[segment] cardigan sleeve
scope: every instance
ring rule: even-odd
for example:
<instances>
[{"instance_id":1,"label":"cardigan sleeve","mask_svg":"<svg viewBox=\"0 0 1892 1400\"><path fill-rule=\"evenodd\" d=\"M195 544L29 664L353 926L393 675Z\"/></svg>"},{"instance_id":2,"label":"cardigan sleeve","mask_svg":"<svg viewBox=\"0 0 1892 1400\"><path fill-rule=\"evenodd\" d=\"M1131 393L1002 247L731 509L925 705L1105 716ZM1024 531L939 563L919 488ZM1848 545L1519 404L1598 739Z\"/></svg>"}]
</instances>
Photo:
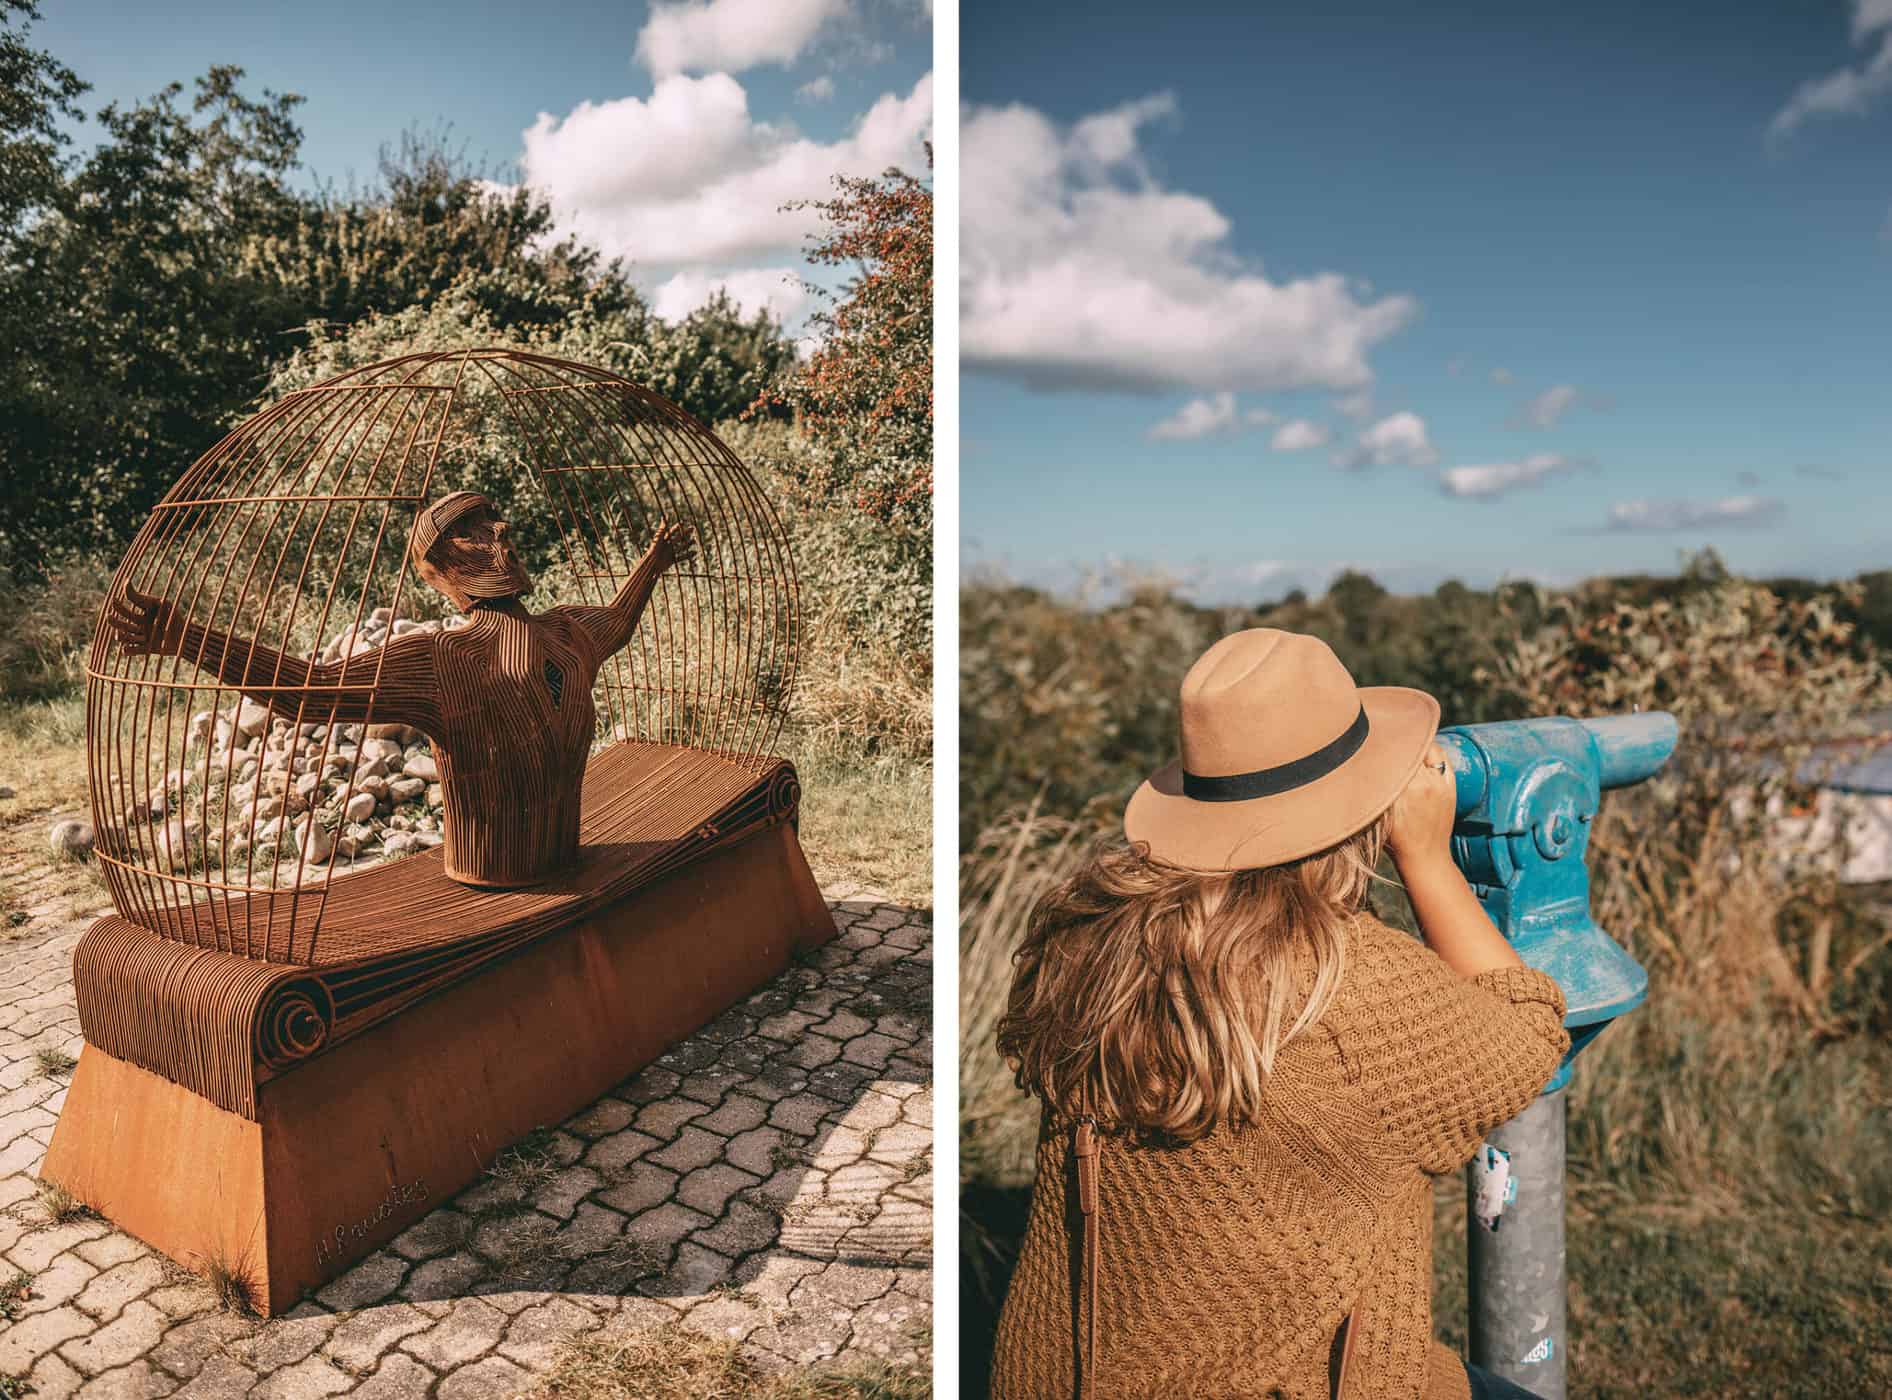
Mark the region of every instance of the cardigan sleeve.
<instances>
[{"instance_id":1,"label":"cardigan sleeve","mask_svg":"<svg viewBox=\"0 0 1892 1400\"><path fill-rule=\"evenodd\" d=\"M1469 1160L1487 1133L1524 1109L1549 1081L1570 1041L1562 1024L1566 1002L1554 979L1529 967L1505 967L1465 979L1419 942L1370 919L1362 919L1348 980L1354 984L1332 1029L1350 1076L1377 1110L1384 1135L1393 1150L1432 1174L1453 1170Z\"/></svg>"}]
</instances>

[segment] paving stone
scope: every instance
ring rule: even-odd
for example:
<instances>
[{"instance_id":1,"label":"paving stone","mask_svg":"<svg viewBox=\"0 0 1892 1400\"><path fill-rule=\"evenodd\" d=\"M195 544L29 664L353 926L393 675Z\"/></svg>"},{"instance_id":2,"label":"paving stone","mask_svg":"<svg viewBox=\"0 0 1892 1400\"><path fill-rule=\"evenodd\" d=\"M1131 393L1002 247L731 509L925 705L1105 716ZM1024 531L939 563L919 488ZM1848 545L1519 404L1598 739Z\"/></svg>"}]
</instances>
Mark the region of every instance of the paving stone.
<instances>
[{"instance_id":1,"label":"paving stone","mask_svg":"<svg viewBox=\"0 0 1892 1400\"><path fill-rule=\"evenodd\" d=\"M24 1376L33 1400L67 1400L78 1393L86 1378L55 1352L49 1352Z\"/></svg>"},{"instance_id":2,"label":"paving stone","mask_svg":"<svg viewBox=\"0 0 1892 1400\"><path fill-rule=\"evenodd\" d=\"M676 1195L678 1202L713 1219L721 1214L726 1204L737 1191L758 1183L758 1178L720 1161L692 1172L679 1184Z\"/></svg>"},{"instance_id":3,"label":"paving stone","mask_svg":"<svg viewBox=\"0 0 1892 1400\"><path fill-rule=\"evenodd\" d=\"M61 1355L80 1371L94 1375L123 1366L141 1358L156 1346L170 1322L160 1310L143 1301L132 1301L109 1324L64 1343L60 1348Z\"/></svg>"},{"instance_id":4,"label":"paving stone","mask_svg":"<svg viewBox=\"0 0 1892 1400\"><path fill-rule=\"evenodd\" d=\"M103 1320L111 1320L133 1299L139 1298L166 1282L168 1275L161 1260L147 1255L109 1269L97 1275L73 1301L79 1309Z\"/></svg>"},{"instance_id":5,"label":"paving stone","mask_svg":"<svg viewBox=\"0 0 1892 1400\"><path fill-rule=\"evenodd\" d=\"M770 1105L747 1094L731 1093L713 1113L696 1120L696 1126L727 1138L757 1127L767 1121Z\"/></svg>"},{"instance_id":6,"label":"paving stone","mask_svg":"<svg viewBox=\"0 0 1892 1400\"><path fill-rule=\"evenodd\" d=\"M362 1310L343 1320L324 1344L322 1351L339 1366L357 1375L369 1373L391 1349L404 1338L434 1325L435 1320L410 1305L396 1303Z\"/></svg>"},{"instance_id":7,"label":"paving stone","mask_svg":"<svg viewBox=\"0 0 1892 1400\"><path fill-rule=\"evenodd\" d=\"M626 1237L635 1242L659 1248L674 1246L692 1232L711 1223L710 1217L672 1201L647 1211L631 1220L626 1229Z\"/></svg>"},{"instance_id":8,"label":"paving stone","mask_svg":"<svg viewBox=\"0 0 1892 1400\"><path fill-rule=\"evenodd\" d=\"M560 1219L568 1219L582 1200L603 1183L599 1172L588 1167L574 1166L562 1170L543 1186L531 1193L530 1199L535 1209Z\"/></svg>"},{"instance_id":9,"label":"paving stone","mask_svg":"<svg viewBox=\"0 0 1892 1400\"><path fill-rule=\"evenodd\" d=\"M507 1400L531 1379L529 1374L504 1356L495 1355L461 1368L442 1381L435 1393L439 1400Z\"/></svg>"},{"instance_id":10,"label":"paving stone","mask_svg":"<svg viewBox=\"0 0 1892 1400\"><path fill-rule=\"evenodd\" d=\"M340 1311L350 1311L371 1306L391 1296L400 1286L409 1268L409 1261L396 1254L385 1251L377 1251L319 1291L315 1296L322 1304Z\"/></svg>"},{"instance_id":11,"label":"paving stone","mask_svg":"<svg viewBox=\"0 0 1892 1400\"><path fill-rule=\"evenodd\" d=\"M599 1327L599 1319L588 1311L563 1298L554 1297L537 1306L526 1309L514 1318L498 1348L499 1352L530 1371L541 1372L549 1370L561 1347L569 1338Z\"/></svg>"},{"instance_id":12,"label":"paving stone","mask_svg":"<svg viewBox=\"0 0 1892 1400\"><path fill-rule=\"evenodd\" d=\"M616 1185L597 1193L596 1200L630 1216L639 1213L666 1201L673 1193L680 1178L679 1173L641 1160L633 1165L628 1175Z\"/></svg>"},{"instance_id":13,"label":"paving stone","mask_svg":"<svg viewBox=\"0 0 1892 1400\"><path fill-rule=\"evenodd\" d=\"M150 1255L152 1250L131 1236L115 1230L96 1239L87 1241L76 1246L74 1252L90 1264L101 1270Z\"/></svg>"},{"instance_id":14,"label":"paving stone","mask_svg":"<svg viewBox=\"0 0 1892 1400\"><path fill-rule=\"evenodd\" d=\"M317 1317L292 1318L285 1316L258 1327L241 1349L242 1359L257 1371L266 1374L301 1361L325 1342L341 1321L332 1315L324 1314Z\"/></svg>"},{"instance_id":15,"label":"paving stone","mask_svg":"<svg viewBox=\"0 0 1892 1400\"><path fill-rule=\"evenodd\" d=\"M826 1116L834 1110L834 1104L816 1094L803 1093L776 1103L771 1109L769 1119L770 1125L809 1137L817 1132Z\"/></svg>"},{"instance_id":16,"label":"paving stone","mask_svg":"<svg viewBox=\"0 0 1892 1400\"><path fill-rule=\"evenodd\" d=\"M699 1232L694 1238L706 1247L734 1257L741 1257L769 1247L776 1241L780 1230L780 1220L772 1213L742 1200L733 1200L728 1203L726 1212L713 1228Z\"/></svg>"},{"instance_id":17,"label":"paving stone","mask_svg":"<svg viewBox=\"0 0 1892 1400\"><path fill-rule=\"evenodd\" d=\"M689 1327L705 1334L741 1342L768 1322L767 1314L752 1301L731 1290L717 1290L690 1309L685 1320Z\"/></svg>"},{"instance_id":18,"label":"paving stone","mask_svg":"<svg viewBox=\"0 0 1892 1400\"><path fill-rule=\"evenodd\" d=\"M149 1359L179 1379L189 1379L197 1375L213 1355L252 1332L258 1324L224 1311L217 1311L170 1327L158 1344L149 1354Z\"/></svg>"},{"instance_id":19,"label":"paving stone","mask_svg":"<svg viewBox=\"0 0 1892 1400\"><path fill-rule=\"evenodd\" d=\"M702 1115L703 1106L695 1102L668 1098L646 1104L640 1111L636 1125L638 1130L663 1140L673 1139L687 1121Z\"/></svg>"},{"instance_id":20,"label":"paving stone","mask_svg":"<svg viewBox=\"0 0 1892 1400\"><path fill-rule=\"evenodd\" d=\"M449 1313L428 1330L407 1337L399 1344L402 1349L436 1371L450 1370L486 1352L500 1335L504 1325L504 1314L478 1298L465 1298L457 1302Z\"/></svg>"},{"instance_id":21,"label":"paving stone","mask_svg":"<svg viewBox=\"0 0 1892 1400\"><path fill-rule=\"evenodd\" d=\"M727 1140L693 1125L683 1129L675 1141L665 1147L648 1155L649 1160L661 1166L686 1173L720 1159Z\"/></svg>"},{"instance_id":22,"label":"paving stone","mask_svg":"<svg viewBox=\"0 0 1892 1400\"><path fill-rule=\"evenodd\" d=\"M593 1144L583 1160L589 1166L608 1179L621 1172L652 1150L664 1145L665 1140L641 1132L626 1130L601 1138Z\"/></svg>"},{"instance_id":23,"label":"paving stone","mask_svg":"<svg viewBox=\"0 0 1892 1400\"><path fill-rule=\"evenodd\" d=\"M152 1400L171 1395L175 1388L175 1381L142 1359L103 1374L85 1383L76 1393L80 1400Z\"/></svg>"},{"instance_id":24,"label":"paving stone","mask_svg":"<svg viewBox=\"0 0 1892 1400\"><path fill-rule=\"evenodd\" d=\"M581 1136L596 1139L617 1133L629 1126L636 1115L636 1107L620 1099L607 1096L565 1124L566 1129Z\"/></svg>"},{"instance_id":25,"label":"paving stone","mask_svg":"<svg viewBox=\"0 0 1892 1400\"><path fill-rule=\"evenodd\" d=\"M98 1270L74 1250L61 1255L45 1269L32 1276L30 1297L16 1305L16 1314L22 1317L49 1310L74 1300L98 1274Z\"/></svg>"},{"instance_id":26,"label":"paving stone","mask_svg":"<svg viewBox=\"0 0 1892 1400\"><path fill-rule=\"evenodd\" d=\"M787 1135L778 1128L759 1127L733 1137L724 1151L723 1160L737 1168L760 1177L766 1177L777 1169L776 1150L785 1147L789 1141Z\"/></svg>"},{"instance_id":27,"label":"paving stone","mask_svg":"<svg viewBox=\"0 0 1892 1400\"><path fill-rule=\"evenodd\" d=\"M435 1379L433 1374L413 1358L397 1352L387 1357L370 1377L350 1393L352 1400L408 1400L427 1395Z\"/></svg>"},{"instance_id":28,"label":"paving stone","mask_svg":"<svg viewBox=\"0 0 1892 1400\"><path fill-rule=\"evenodd\" d=\"M17 1321L0 1330L0 1374L16 1374L27 1370L37 1358L70 1339L82 1337L96 1327L96 1322L68 1304Z\"/></svg>"},{"instance_id":29,"label":"paving stone","mask_svg":"<svg viewBox=\"0 0 1892 1400\"><path fill-rule=\"evenodd\" d=\"M841 1042L811 1031L803 1034L791 1047L783 1058L786 1062L811 1070L841 1057L843 1050Z\"/></svg>"},{"instance_id":30,"label":"paving stone","mask_svg":"<svg viewBox=\"0 0 1892 1400\"><path fill-rule=\"evenodd\" d=\"M249 1395L258 1379L255 1373L228 1356L220 1355L207 1359L197 1377L176 1393L180 1400L238 1400Z\"/></svg>"},{"instance_id":31,"label":"paving stone","mask_svg":"<svg viewBox=\"0 0 1892 1400\"><path fill-rule=\"evenodd\" d=\"M274 1372L264 1378L252 1393L259 1400L315 1400L347 1390L355 1384L355 1378L340 1369L320 1355L312 1355L294 1365Z\"/></svg>"},{"instance_id":32,"label":"paving stone","mask_svg":"<svg viewBox=\"0 0 1892 1400\"><path fill-rule=\"evenodd\" d=\"M632 1104L647 1105L666 1098L674 1092L681 1081L681 1075L657 1065L652 1065L621 1085L615 1092L617 1096Z\"/></svg>"},{"instance_id":33,"label":"paving stone","mask_svg":"<svg viewBox=\"0 0 1892 1400\"><path fill-rule=\"evenodd\" d=\"M445 1301L463 1296L487 1274L489 1266L477 1256L469 1252L461 1252L445 1257L431 1260L414 1267L400 1291L400 1296L413 1302L430 1302Z\"/></svg>"},{"instance_id":34,"label":"paving stone","mask_svg":"<svg viewBox=\"0 0 1892 1400\"><path fill-rule=\"evenodd\" d=\"M6 1252L8 1260L18 1269L35 1274L49 1266L60 1254L82 1243L97 1239L111 1232L107 1224L97 1219L82 1219L30 1230Z\"/></svg>"},{"instance_id":35,"label":"paving stone","mask_svg":"<svg viewBox=\"0 0 1892 1400\"><path fill-rule=\"evenodd\" d=\"M466 1216L454 1210L439 1209L432 1212L393 1240L388 1248L410 1260L430 1259L459 1249L465 1244L471 1233L471 1220Z\"/></svg>"},{"instance_id":36,"label":"paving stone","mask_svg":"<svg viewBox=\"0 0 1892 1400\"><path fill-rule=\"evenodd\" d=\"M690 1241L686 1241L678 1247L677 1254L669 1270L661 1276L641 1283L638 1291L648 1294L660 1293L673 1296L701 1294L731 1279L734 1262L727 1257Z\"/></svg>"}]
</instances>

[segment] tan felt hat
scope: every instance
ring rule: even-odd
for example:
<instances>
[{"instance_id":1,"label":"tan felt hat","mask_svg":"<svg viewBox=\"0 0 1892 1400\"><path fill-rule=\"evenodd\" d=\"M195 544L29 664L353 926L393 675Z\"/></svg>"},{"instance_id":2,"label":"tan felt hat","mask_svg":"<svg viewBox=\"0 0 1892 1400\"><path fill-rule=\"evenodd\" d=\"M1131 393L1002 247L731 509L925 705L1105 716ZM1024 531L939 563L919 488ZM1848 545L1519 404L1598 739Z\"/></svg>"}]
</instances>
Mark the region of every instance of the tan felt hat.
<instances>
[{"instance_id":1,"label":"tan felt hat","mask_svg":"<svg viewBox=\"0 0 1892 1400\"><path fill-rule=\"evenodd\" d=\"M1328 645L1316 637L1259 627L1232 634L1213 645L1189 670L1181 689L1181 757L1143 783L1124 812L1125 834L1161 861L1193 870L1221 871L1278 866L1329 848L1364 829L1392 805L1417 769L1437 731L1440 705L1423 691L1398 687L1359 687Z\"/></svg>"}]
</instances>

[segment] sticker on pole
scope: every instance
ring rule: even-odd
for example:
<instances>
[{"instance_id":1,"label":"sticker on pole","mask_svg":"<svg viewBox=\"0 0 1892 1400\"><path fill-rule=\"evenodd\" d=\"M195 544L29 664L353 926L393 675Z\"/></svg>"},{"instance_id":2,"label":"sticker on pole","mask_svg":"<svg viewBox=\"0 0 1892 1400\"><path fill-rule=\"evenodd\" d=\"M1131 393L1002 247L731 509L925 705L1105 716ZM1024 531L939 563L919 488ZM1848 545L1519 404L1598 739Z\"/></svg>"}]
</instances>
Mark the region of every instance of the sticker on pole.
<instances>
[{"instance_id":1,"label":"sticker on pole","mask_svg":"<svg viewBox=\"0 0 1892 1400\"><path fill-rule=\"evenodd\" d=\"M1482 1229L1495 1232L1500 1228L1504 1206L1515 1199L1516 1183L1510 1172L1510 1155L1503 1150L1486 1144L1481 1146L1472 1161L1472 1215Z\"/></svg>"},{"instance_id":2,"label":"sticker on pole","mask_svg":"<svg viewBox=\"0 0 1892 1400\"><path fill-rule=\"evenodd\" d=\"M1536 1364L1550 1360L1554 1354L1554 1341L1552 1337L1546 1335L1528 1352L1520 1360L1520 1364Z\"/></svg>"}]
</instances>

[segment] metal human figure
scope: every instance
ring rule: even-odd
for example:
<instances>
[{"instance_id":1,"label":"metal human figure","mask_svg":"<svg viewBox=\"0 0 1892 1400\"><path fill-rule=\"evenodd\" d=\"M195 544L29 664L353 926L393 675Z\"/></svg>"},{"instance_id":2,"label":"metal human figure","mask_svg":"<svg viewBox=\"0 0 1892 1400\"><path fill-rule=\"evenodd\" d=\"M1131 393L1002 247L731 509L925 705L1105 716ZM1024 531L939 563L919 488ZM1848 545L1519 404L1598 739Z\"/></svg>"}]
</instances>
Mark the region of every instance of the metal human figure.
<instances>
[{"instance_id":1,"label":"metal human figure","mask_svg":"<svg viewBox=\"0 0 1892 1400\"><path fill-rule=\"evenodd\" d=\"M582 784L596 722L591 686L605 661L628 643L662 574L695 554L695 533L689 524L664 523L611 602L603 606L560 606L535 615L521 602L531 583L506 525L483 494L463 490L439 499L420 514L409 551L417 573L472 620L469 626L435 632L409 632L368 653L321 664L192 622L171 601L128 589L108 600L104 619L127 653L182 656L283 717L295 719L314 693L337 686L322 712L332 722L385 722L411 725L430 736L444 794L445 873L472 886L507 888L535 884L576 861ZM378 686L342 689L377 673Z\"/></svg>"}]
</instances>

